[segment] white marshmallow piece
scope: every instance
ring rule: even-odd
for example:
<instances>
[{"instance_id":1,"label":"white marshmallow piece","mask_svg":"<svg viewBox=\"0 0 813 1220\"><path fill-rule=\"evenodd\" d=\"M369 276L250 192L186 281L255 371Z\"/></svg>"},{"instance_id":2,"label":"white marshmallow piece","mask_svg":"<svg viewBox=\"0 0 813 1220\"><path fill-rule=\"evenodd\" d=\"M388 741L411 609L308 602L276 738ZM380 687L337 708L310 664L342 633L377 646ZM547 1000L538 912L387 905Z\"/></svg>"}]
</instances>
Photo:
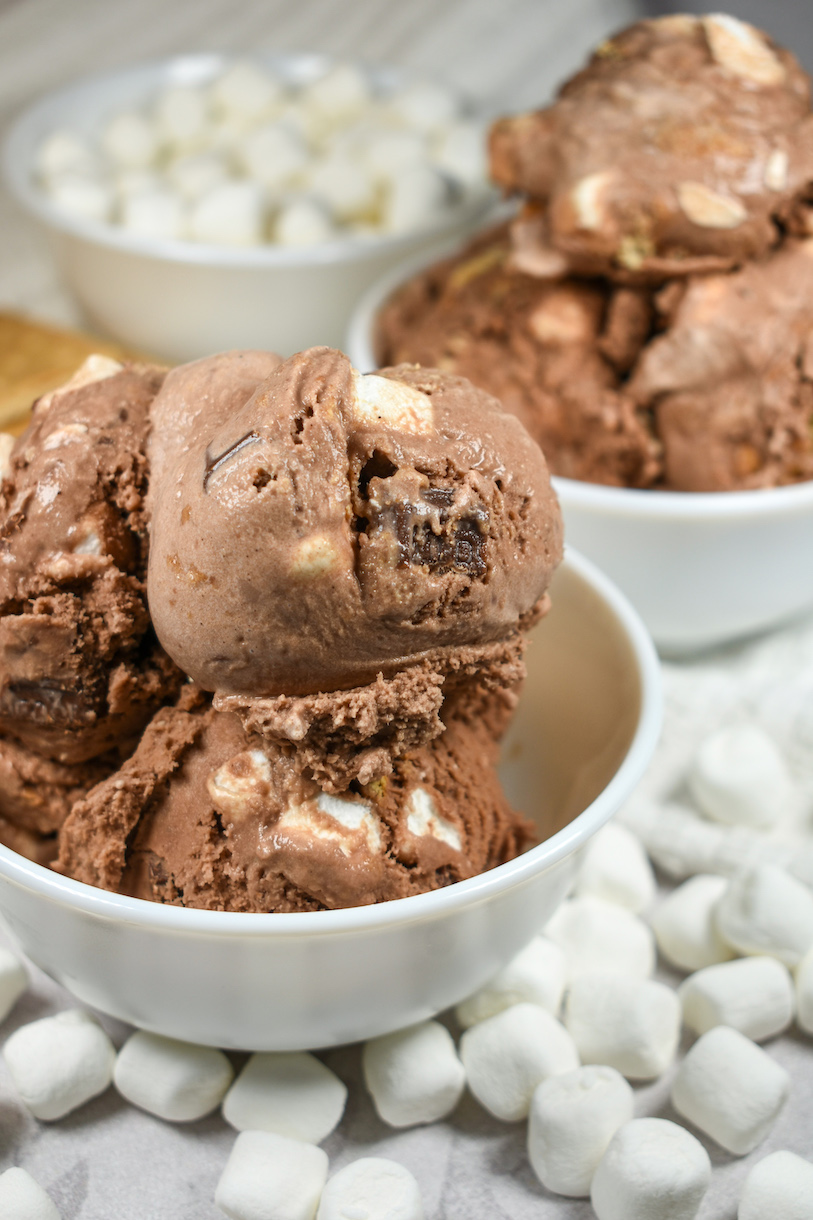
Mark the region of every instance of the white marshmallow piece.
<instances>
[{"instance_id":1,"label":"white marshmallow piece","mask_svg":"<svg viewBox=\"0 0 813 1220\"><path fill-rule=\"evenodd\" d=\"M123 228L136 235L151 238L176 240L185 236L186 220L184 207L180 198L175 193L165 190L155 190L132 195L123 202L121 213L121 221Z\"/></svg>"},{"instance_id":2,"label":"white marshmallow piece","mask_svg":"<svg viewBox=\"0 0 813 1220\"><path fill-rule=\"evenodd\" d=\"M328 1158L324 1151L308 1143L263 1131L250 1130L239 1134L216 1189L215 1204L231 1220L314 1220L328 1172Z\"/></svg>"},{"instance_id":3,"label":"white marshmallow piece","mask_svg":"<svg viewBox=\"0 0 813 1220\"><path fill-rule=\"evenodd\" d=\"M49 193L55 205L73 216L86 220L101 222L107 221L111 215L113 203L113 191L109 185L95 178L73 174L52 178L48 185Z\"/></svg>"},{"instance_id":4,"label":"white marshmallow piece","mask_svg":"<svg viewBox=\"0 0 813 1220\"><path fill-rule=\"evenodd\" d=\"M711 1179L711 1165L707 1152L696 1138L678 1124L654 1117L632 1120L616 1132L597 1168L591 1188L591 1202L598 1220L694 1220Z\"/></svg>"},{"instance_id":5,"label":"white marshmallow piece","mask_svg":"<svg viewBox=\"0 0 813 1220\"><path fill-rule=\"evenodd\" d=\"M672 989L656 981L635 979L618 975L588 974L577 977L571 984L565 1007L565 1025L573 1038L583 1064L608 1064L632 1080L648 1080L661 1076L675 1058L680 1034L681 1009L678 997Z\"/></svg>"},{"instance_id":6,"label":"white marshmallow piece","mask_svg":"<svg viewBox=\"0 0 813 1220\"><path fill-rule=\"evenodd\" d=\"M758 1042L777 1035L789 1026L794 1016L795 998L793 981L787 968L773 957L751 957L708 967L688 977L678 990L686 1025L697 1034L702 1034L719 1025L730 1026L754 1041Z\"/></svg>"},{"instance_id":7,"label":"white marshmallow piece","mask_svg":"<svg viewBox=\"0 0 813 1220\"><path fill-rule=\"evenodd\" d=\"M798 1024L806 1033L813 1034L813 946L800 963L796 971L796 992L797 1018Z\"/></svg>"},{"instance_id":8,"label":"white marshmallow piece","mask_svg":"<svg viewBox=\"0 0 813 1220\"><path fill-rule=\"evenodd\" d=\"M347 221L372 216L376 207L377 195L375 182L363 166L344 157L331 156L316 163L308 177L308 188L329 210L338 221Z\"/></svg>"},{"instance_id":9,"label":"white marshmallow piece","mask_svg":"<svg viewBox=\"0 0 813 1220\"><path fill-rule=\"evenodd\" d=\"M221 1102L233 1078L233 1070L226 1056L219 1050L194 1045L143 1031L137 1031L127 1040L117 1056L114 1072L114 1084L121 1095L133 1104L163 1119L174 1122L194 1121L212 1112Z\"/></svg>"},{"instance_id":10,"label":"white marshmallow piece","mask_svg":"<svg viewBox=\"0 0 813 1220\"><path fill-rule=\"evenodd\" d=\"M202 89L192 86L176 86L165 90L158 98L155 106L154 121L159 140L176 151L198 147L204 142L208 121L208 100Z\"/></svg>"},{"instance_id":11,"label":"white marshmallow piece","mask_svg":"<svg viewBox=\"0 0 813 1220\"><path fill-rule=\"evenodd\" d=\"M8 949L0 947L0 1022L4 1021L18 1000L27 989L28 979L27 973L21 961ZM8 449L8 458L15 439L11 437L12 445L8 445L4 438L9 434L0 434L0 441L3 449Z\"/></svg>"},{"instance_id":12,"label":"white marshmallow piece","mask_svg":"<svg viewBox=\"0 0 813 1220\"><path fill-rule=\"evenodd\" d=\"M717 903L727 888L728 882L724 877L701 873L678 887L662 901L653 913L650 920L660 953L670 965L685 971L695 971L730 960L733 953L716 928L715 911Z\"/></svg>"},{"instance_id":13,"label":"white marshmallow piece","mask_svg":"<svg viewBox=\"0 0 813 1220\"><path fill-rule=\"evenodd\" d=\"M620 1073L608 1066L585 1066L571 1073L551 1078L538 1086L533 1096L529 1115L528 1150L531 1166L542 1184L553 1192L572 1197L588 1196L596 1168L615 1132L634 1117L634 1097L632 1089Z\"/></svg>"},{"instance_id":14,"label":"white marshmallow piece","mask_svg":"<svg viewBox=\"0 0 813 1220\"><path fill-rule=\"evenodd\" d=\"M362 1065L365 1083L379 1115L384 1122L398 1128L433 1122L445 1117L456 1107L465 1086L465 1072L448 1029L435 1021L429 1021L368 1041L363 1048Z\"/></svg>"},{"instance_id":15,"label":"white marshmallow piece","mask_svg":"<svg viewBox=\"0 0 813 1220\"><path fill-rule=\"evenodd\" d=\"M737 1031L725 1026L718 1026L702 1036L689 1051L680 1065L672 1086L671 1099L676 1110L729 1152L739 1156L749 1153L766 1137L787 1098L790 1084L787 1072L752 1041Z\"/></svg>"},{"instance_id":16,"label":"white marshmallow piece","mask_svg":"<svg viewBox=\"0 0 813 1220\"><path fill-rule=\"evenodd\" d=\"M448 201L447 188L443 177L429 164L414 164L396 172L390 181L383 205L383 225L389 232L396 233L406 232L430 223L436 218Z\"/></svg>"},{"instance_id":17,"label":"white marshmallow piece","mask_svg":"<svg viewBox=\"0 0 813 1220\"><path fill-rule=\"evenodd\" d=\"M36 157L36 164L39 174L47 178L69 174L92 176L98 173L100 167L98 157L86 139L71 130L57 129L38 146Z\"/></svg>"},{"instance_id":18,"label":"white marshmallow piece","mask_svg":"<svg viewBox=\"0 0 813 1220\"><path fill-rule=\"evenodd\" d=\"M227 179L228 171L224 160L215 153L203 152L176 158L167 167L166 172L167 180L172 188L186 201L196 200Z\"/></svg>"},{"instance_id":19,"label":"white marshmallow piece","mask_svg":"<svg viewBox=\"0 0 813 1220\"><path fill-rule=\"evenodd\" d=\"M481 125L471 121L459 121L440 129L435 136L432 148L432 158L435 165L454 179L469 187L485 187L487 182L487 160L486 133Z\"/></svg>"},{"instance_id":20,"label":"white marshmallow piece","mask_svg":"<svg viewBox=\"0 0 813 1220\"><path fill-rule=\"evenodd\" d=\"M116 1052L106 1033L90 1014L80 1010L70 1010L20 1027L5 1043L3 1055L13 1082L22 1100L36 1118L44 1120L59 1119L106 1090L111 1083Z\"/></svg>"},{"instance_id":21,"label":"white marshmallow piece","mask_svg":"<svg viewBox=\"0 0 813 1220\"><path fill-rule=\"evenodd\" d=\"M699 806L708 817L725 824L765 828L772 826L791 811L795 799L794 786L787 767L772 740L756 725L742 724L725 728L706 739L697 752L689 776L690 789Z\"/></svg>"},{"instance_id":22,"label":"white marshmallow piece","mask_svg":"<svg viewBox=\"0 0 813 1220\"><path fill-rule=\"evenodd\" d=\"M773 1153L756 1164L746 1177L741 1196L736 1220L813 1220L813 1164L792 1152L783 1150Z\"/></svg>"},{"instance_id":23,"label":"white marshmallow piece","mask_svg":"<svg viewBox=\"0 0 813 1220\"><path fill-rule=\"evenodd\" d=\"M458 117L459 105L456 98L447 90L430 82L418 81L396 92L389 100L389 109L394 116L408 126L420 130L430 131L452 122Z\"/></svg>"},{"instance_id":24,"label":"white marshmallow piece","mask_svg":"<svg viewBox=\"0 0 813 1220\"><path fill-rule=\"evenodd\" d=\"M60 1215L56 1206L50 1197L24 1169L13 1167L0 1174L0 1215L6 1220L60 1220Z\"/></svg>"},{"instance_id":25,"label":"white marshmallow piece","mask_svg":"<svg viewBox=\"0 0 813 1220\"><path fill-rule=\"evenodd\" d=\"M360 115L370 102L370 90L368 82L360 70L352 65L338 64L304 90L302 96L304 103L330 124L346 123Z\"/></svg>"},{"instance_id":26,"label":"white marshmallow piece","mask_svg":"<svg viewBox=\"0 0 813 1220\"><path fill-rule=\"evenodd\" d=\"M330 240L336 237L336 230L325 209L315 201L305 198L293 200L279 211L274 228L274 237L278 244L292 247L316 245Z\"/></svg>"},{"instance_id":27,"label":"white marshmallow piece","mask_svg":"<svg viewBox=\"0 0 813 1220\"><path fill-rule=\"evenodd\" d=\"M717 905L715 915L718 930L725 941L738 953L744 955L766 955L775 957L791 968L797 966L813 943L813 891L781 868L772 864L763 864L742 872L733 878Z\"/></svg>"},{"instance_id":28,"label":"white marshmallow piece","mask_svg":"<svg viewBox=\"0 0 813 1220\"><path fill-rule=\"evenodd\" d=\"M620 823L610 822L599 830L586 846L583 854L575 891L579 895L589 894L621 906L637 914L650 905L656 893L656 884L653 871L640 840Z\"/></svg>"},{"instance_id":29,"label":"white marshmallow piece","mask_svg":"<svg viewBox=\"0 0 813 1220\"><path fill-rule=\"evenodd\" d=\"M636 916L613 903L587 895L563 902L546 926L545 935L564 950L567 960L568 976L571 980L585 973L616 973L644 979L653 973L655 962L655 944L651 929Z\"/></svg>"},{"instance_id":30,"label":"white marshmallow piece","mask_svg":"<svg viewBox=\"0 0 813 1220\"><path fill-rule=\"evenodd\" d=\"M418 164L423 164L427 158L426 141L422 135L414 131L398 130L393 131L386 130L371 133L363 140L360 156L377 182L388 182L406 168Z\"/></svg>"},{"instance_id":31,"label":"white marshmallow piece","mask_svg":"<svg viewBox=\"0 0 813 1220\"><path fill-rule=\"evenodd\" d=\"M214 106L226 116L244 122L256 121L274 109L282 100L284 92L279 81L262 68L248 61L236 61L211 86L210 95Z\"/></svg>"},{"instance_id":32,"label":"white marshmallow piece","mask_svg":"<svg viewBox=\"0 0 813 1220\"><path fill-rule=\"evenodd\" d=\"M343 1082L316 1057L306 1052L267 1052L252 1055L225 1096L222 1109L225 1120L238 1130L260 1130L317 1144L326 1138L340 1122L346 1103L347 1089Z\"/></svg>"},{"instance_id":33,"label":"white marshmallow piece","mask_svg":"<svg viewBox=\"0 0 813 1220\"><path fill-rule=\"evenodd\" d=\"M191 236L198 241L216 245L245 246L259 243L263 240L264 226L264 211L261 191L257 184L247 181L227 181L215 186L198 199L192 210L189 223Z\"/></svg>"},{"instance_id":34,"label":"white marshmallow piece","mask_svg":"<svg viewBox=\"0 0 813 1220\"><path fill-rule=\"evenodd\" d=\"M518 1121L528 1115L533 1094L538 1085L548 1078L574 1071L580 1066L577 1050L570 1034L550 1013L534 1004L521 1003L471 1027L461 1038L460 1052L470 1090L484 1108L497 1118L507 1122Z\"/></svg>"},{"instance_id":35,"label":"white marshmallow piece","mask_svg":"<svg viewBox=\"0 0 813 1220\"><path fill-rule=\"evenodd\" d=\"M317 1220L423 1220L424 1214L420 1190L416 1179L403 1165L385 1158L365 1157L352 1162L330 1178L324 1189L317 1215Z\"/></svg>"},{"instance_id":36,"label":"white marshmallow piece","mask_svg":"<svg viewBox=\"0 0 813 1220\"><path fill-rule=\"evenodd\" d=\"M157 133L152 123L142 115L136 112L124 112L112 118L105 126L102 133L102 144L105 152L116 164L124 168L143 169L152 165L156 158L158 150Z\"/></svg>"},{"instance_id":37,"label":"white marshmallow piece","mask_svg":"<svg viewBox=\"0 0 813 1220\"><path fill-rule=\"evenodd\" d=\"M308 151L301 137L284 123L271 123L249 132L237 147L237 157L245 172L271 191L277 191L296 181L304 172L310 160Z\"/></svg>"},{"instance_id":38,"label":"white marshmallow piece","mask_svg":"<svg viewBox=\"0 0 813 1220\"><path fill-rule=\"evenodd\" d=\"M465 1030L480 1021L487 1019L518 1003L529 1002L540 1006L556 1016L560 1008L566 980L566 958L560 947L545 937L537 936L481 989L457 1006L455 1014L460 1024Z\"/></svg>"}]
</instances>

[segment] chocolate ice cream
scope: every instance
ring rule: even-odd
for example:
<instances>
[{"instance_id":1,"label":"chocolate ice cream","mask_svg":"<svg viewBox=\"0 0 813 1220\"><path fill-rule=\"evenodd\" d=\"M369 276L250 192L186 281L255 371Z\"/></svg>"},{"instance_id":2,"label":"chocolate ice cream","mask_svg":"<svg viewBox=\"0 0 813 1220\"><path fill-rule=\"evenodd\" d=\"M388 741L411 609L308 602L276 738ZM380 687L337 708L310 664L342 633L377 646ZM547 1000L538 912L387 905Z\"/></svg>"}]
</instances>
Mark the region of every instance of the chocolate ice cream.
<instances>
[{"instance_id":1,"label":"chocolate ice cream","mask_svg":"<svg viewBox=\"0 0 813 1220\"><path fill-rule=\"evenodd\" d=\"M291 754L244 730L236 715L214 711L198 691L188 687L178 708L158 711L135 753L116 776L98 786L74 806L62 832L59 869L87 883L157 901L220 910L289 912L367 904L425 892L477 874L514 856L532 843L535 830L507 807L495 774L493 740L481 729L453 719L441 737L399 759L391 776L334 797L300 770Z\"/></svg>"}]
</instances>

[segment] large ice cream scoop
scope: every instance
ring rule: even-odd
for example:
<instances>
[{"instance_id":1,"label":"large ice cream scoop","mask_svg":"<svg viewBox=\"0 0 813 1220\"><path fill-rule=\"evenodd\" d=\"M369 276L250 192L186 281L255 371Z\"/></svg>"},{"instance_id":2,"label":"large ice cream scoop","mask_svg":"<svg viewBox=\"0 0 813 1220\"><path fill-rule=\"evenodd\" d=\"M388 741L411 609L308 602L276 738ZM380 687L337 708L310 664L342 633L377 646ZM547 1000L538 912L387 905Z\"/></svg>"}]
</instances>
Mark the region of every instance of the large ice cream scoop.
<instances>
[{"instance_id":1,"label":"large ice cream scoop","mask_svg":"<svg viewBox=\"0 0 813 1220\"><path fill-rule=\"evenodd\" d=\"M516 419L503 412L497 401L459 377L406 365L363 376L339 352L317 347L283 362L227 422L212 424L203 413L176 462L167 461L161 487L155 487L148 582L150 610L159 639L176 662L205 689L225 694L257 696L294 695L351 688L394 675L411 664L506 640L537 613L561 553L561 519L542 454Z\"/></svg>"}]
</instances>

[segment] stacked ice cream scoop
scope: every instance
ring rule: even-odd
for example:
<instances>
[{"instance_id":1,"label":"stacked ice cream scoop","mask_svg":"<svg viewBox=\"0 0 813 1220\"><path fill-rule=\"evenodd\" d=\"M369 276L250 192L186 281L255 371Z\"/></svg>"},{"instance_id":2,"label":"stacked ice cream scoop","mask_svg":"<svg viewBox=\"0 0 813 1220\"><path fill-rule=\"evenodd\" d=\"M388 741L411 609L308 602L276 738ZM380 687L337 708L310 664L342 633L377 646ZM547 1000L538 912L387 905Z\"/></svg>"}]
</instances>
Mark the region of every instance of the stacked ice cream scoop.
<instances>
[{"instance_id":1,"label":"stacked ice cream scoop","mask_svg":"<svg viewBox=\"0 0 813 1220\"><path fill-rule=\"evenodd\" d=\"M228 352L169 372L98 362L36 408L33 425L15 446L3 490L0 692L0 763L15 781L0 788L0 840L21 850L91 884L164 902L228 910L293 911L367 903L418 893L481 872L524 850L535 831L505 803L495 771L498 745L523 678L524 631L545 612L549 582L561 555L561 522L543 456L516 419L460 377L405 366L362 377L339 352L318 347L284 362L265 352Z\"/></svg>"},{"instance_id":2,"label":"stacked ice cream scoop","mask_svg":"<svg viewBox=\"0 0 813 1220\"><path fill-rule=\"evenodd\" d=\"M542 444L555 474L609 484L701 491L769 486L813 478L813 124L809 80L792 55L752 27L726 15L680 16L640 22L599 47L584 70L566 83L550 108L498 121L491 132L491 172L497 184L526 198L516 219L478 239L468 250L412 281L389 302L380 317L379 344L384 360L414 360L462 373L500 397Z\"/></svg>"}]
</instances>

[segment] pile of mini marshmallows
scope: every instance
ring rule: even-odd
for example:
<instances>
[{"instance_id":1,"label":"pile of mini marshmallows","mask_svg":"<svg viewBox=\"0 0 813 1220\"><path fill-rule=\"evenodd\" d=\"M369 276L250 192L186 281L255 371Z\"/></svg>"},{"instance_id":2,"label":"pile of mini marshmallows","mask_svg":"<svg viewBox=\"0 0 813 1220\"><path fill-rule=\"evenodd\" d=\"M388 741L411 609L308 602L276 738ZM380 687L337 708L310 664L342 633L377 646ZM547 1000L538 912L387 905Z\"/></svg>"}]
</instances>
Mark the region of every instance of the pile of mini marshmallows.
<instances>
[{"instance_id":1,"label":"pile of mini marshmallows","mask_svg":"<svg viewBox=\"0 0 813 1220\"><path fill-rule=\"evenodd\" d=\"M374 92L368 76L353 65L337 65L313 82L295 90L270 71L254 63L238 61L209 85L175 85L161 91L147 106L110 115L94 143L68 128L54 131L41 143L36 156L37 181L58 208L83 219L112 223L137 236L241 247L271 242L285 246L308 246L350 236L362 238L407 233L430 224L463 198L486 189L484 127L463 116L457 99L440 86L418 81L383 95Z\"/></svg>"},{"instance_id":2,"label":"pile of mini marshmallows","mask_svg":"<svg viewBox=\"0 0 813 1220\"><path fill-rule=\"evenodd\" d=\"M632 1082L651 1081L674 1067L682 1025L697 1039L674 1070L670 1101L681 1119L733 1156L747 1155L767 1137L790 1092L789 1075L760 1044L787 1029L795 1017L800 1030L813 1035L813 890L764 852L754 861L754 839L781 845L808 813L772 740L751 725L739 725L707 738L694 760L687 785L701 813L684 808L681 834L672 834L670 870L688 876L710 834L718 846L699 872L655 904L656 882L640 838L622 825L610 824L592 839L583 855L576 887L539 936L481 990L458 1006L459 1046L444 1024L432 1020L367 1042L361 1054L365 1084L381 1121L397 1129L431 1123L450 1116L466 1088L493 1117L508 1123L526 1120L530 1165L546 1189L568 1197L590 1197L597 1220L694 1220L713 1172L706 1148L686 1126L656 1117L636 1116ZM136 1031L117 1053L101 1026L86 1012L70 1011L23 1026L8 1038L2 1053L21 1099L38 1119L55 1121L114 1084L124 1099L168 1122L192 1122L220 1106L225 1120L240 1133L217 1186L215 1203L230 1220L423 1220L418 1182L403 1166L387 1158L361 1157L329 1177L328 1157L318 1145L338 1126L348 1089L320 1060L308 1053L254 1053L236 1078L224 1053ZM813 1164L788 1150L760 1160L745 1178L738 1220L813 1220ZM0 1213L24 1220L59 1220L53 1201L24 1170L15 1167L0 1176ZM25 989L25 972L12 955L0 952L0 1019ZM657 948L668 965L689 974L676 990L652 979ZM636 815L638 827L656 844L657 811ZM696 844L685 826L696 821Z\"/></svg>"}]
</instances>

